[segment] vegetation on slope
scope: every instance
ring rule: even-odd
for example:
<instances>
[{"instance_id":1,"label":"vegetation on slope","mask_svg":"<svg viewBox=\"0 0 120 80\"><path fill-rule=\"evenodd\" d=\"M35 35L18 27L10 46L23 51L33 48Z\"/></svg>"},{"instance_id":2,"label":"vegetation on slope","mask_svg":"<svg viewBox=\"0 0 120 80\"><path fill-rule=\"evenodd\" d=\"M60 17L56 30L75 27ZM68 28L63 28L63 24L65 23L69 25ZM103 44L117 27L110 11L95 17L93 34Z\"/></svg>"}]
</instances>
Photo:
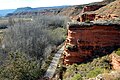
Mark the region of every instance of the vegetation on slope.
<instances>
[{"instance_id":1,"label":"vegetation on slope","mask_svg":"<svg viewBox=\"0 0 120 80\"><path fill-rule=\"evenodd\" d=\"M77 65L78 64L69 65L67 68L67 69L64 74L63 78L66 80L70 79L69 80L72 78L72 79L74 80L73 78L75 77L76 78L75 75L76 77L76 75L80 77L78 78L83 78L81 79L88 78L95 77L99 74L106 72L109 72L111 67L109 63L109 56L108 55L106 56L96 58L92 61L90 62L84 63ZM76 79L76 80L77 80L79 79Z\"/></svg>"},{"instance_id":2,"label":"vegetation on slope","mask_svg":"<svg viewBox=\"0 0 120 80\"><path fill-rule=\"evenodd\" d=\"M63 75L64 80L78 80L93 79L98 79L100 76L100 79L111 80L118 80L120 79L119 74L120 76L120 72L118 71L113 71L112 69L111 60L109 56L110 55L105 55L107 56L97 57L93 57L95 58L91 61L87 61L86 63L76 64L71 65L67 66L65 71ZM120 48L118 48L117 51L115 51L117 55L119 55L120 57Z\"/></svg>"},{"instance_id":3,"label":"vegetation on slope","mask_svg":"<svg viewBox=\"0 0 120 80\"><path fill-rule=\"evenodd\" d=\"M34 80L38 79L43 72L44 71L40 69L41 67L39 66L41 66L40 62L27 56L26 54L18 52L11 52L10 54L9 52L8 58L5 60L4 65L3 64L0 68L0 80Z\"/></svg>"}]
</instances>

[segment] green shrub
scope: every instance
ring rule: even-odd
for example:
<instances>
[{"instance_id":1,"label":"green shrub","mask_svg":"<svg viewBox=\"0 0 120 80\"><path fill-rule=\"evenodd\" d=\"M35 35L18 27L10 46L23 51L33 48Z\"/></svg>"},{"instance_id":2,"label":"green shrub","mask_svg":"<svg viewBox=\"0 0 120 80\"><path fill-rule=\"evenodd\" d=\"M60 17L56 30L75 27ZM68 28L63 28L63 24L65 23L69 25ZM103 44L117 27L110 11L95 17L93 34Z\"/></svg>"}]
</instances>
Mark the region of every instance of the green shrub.
<instances>
[{"instance_id":1,"label":"green shrub","mask_svg":"<svg viewBox=\"0 0 120 80\"><path fill-rule=\"evenodd\" d=\"M120 51L120 48L118 48L118 51Z\"/></svg>"},{"instance_id":2,"label":"green shrub","mask_svg":"<svg viewBox=\"0 0 120 80\"><path fill-rule=\"evenodd\" d=\"M97 68L93 70L88 73L87 76L88 78L92 78L97 76L99 74L103 73L104 69L100 68Z\"/></svg>"},{"instance_id":3,"label":"green shrub","mask_svg":"<svg viewBox=\"0 0 120 80\"><path fill-rule=\"evenodd\" d=\"M71 45L66 45L66 49L67 49L71 48Z\"/></svg>"},{"instance_id":4,"label":"green shrub","mask_svg":"<svg viewBox=\"0 0 120 80\"><path fill-rule=\"evenodd\" d=\"M118 48L116 52L117 55L120 56L120 48Z\"/></svg>"},{"instance_id":5,"label":"green shrub","mask_svg":"<svg viewBox=\"0 0 120 80\"><path fill-rule=\"evenodd\" d=\"M79 74L75 74L72 78L71 80L83 80L81 75Z\"/></svg>"},{"instance_id":6,"label":"green shrub","mask_svg":"<svg viewBox=\"0 0 120 80\"><path fill-rule=\"evenodd\" d=\"M68 66L66 71L64 75L63 76L64 79L69 78L69 77L74 75L74 73L81 73L79 74L83 77L87 77L89 72L90 75L91 70L93 73L93 69L94 70L98 71L101 70L101 73L106 72L112 71L111 70L111 66L109 62L109 55L107 55L102 57L101 57L93 59L94 60L84 63L80 64L76 64L70 65Z\"/></svg>"},{"instance_id":7,"label":"green shrub","mask_svg":"<svg viewBox=\"0 0 120 80\"><path fill-rule=\"evenodd\" d=\"M120 51L116 51L116 53L119 57L120 55Z\"/></svg>"},{"instance_id":8,"label":"green shrub","mask_svg":"<svg viewBox=\"0 0 120 80\"><path fill-rule=\"evenodd\" d=\"M78 66L77 64L71 64L73 65L69 65L67 68L66 72L63 77L66 78L66 77L74 74L74 71L76 71Z\"/></svg>"},{"instance_id":9,"label":"green shrub","mask_svg":"<svg viewBox=\"0 0 120 80\"><path fill-rule=\"evenodd\" d=\"M51 38L52 38L54 44L59 45L65 40L65 36L67 33L67 31L63 28L58 27L58 28L52 30L52 33L50 29L49 35L50 34L51 34Z\"/></svg>"},{"instance_id":10,"label":"green shrub","mask_svg":"<svg viewBox=\"0 0 120 80\"><path fill-rule=\"evenodd\" d=\"M11 53L9 54L7 59L1 67L0 65L0 80L37 80L39 77L40 76L42 75L43 71L40 66L40 65L39 61L31 59L32 58L28 59L30 58L23 53L15 52L13 53Z\"/></svg>"},{"instance_id":11,"label":"green shrub","mask_svg":"<svg viewBox=\"0 0 120 80\"><path fill-rule=\"evenodd\" d=\"M90 23L90 20L86 20L85 23Z\"/></svg>"},{"instance_id":12,"label":"green shrub","mask_svg":"<svg viewBox=\"0 0 120 80\"><path fill-rule=\"evenodd\" d=\"M77 68L77 64L73 64L67 67L68 68L67 71L71 74L72 74L74 70L75 72Z\"/></svg>"}]
</instances>

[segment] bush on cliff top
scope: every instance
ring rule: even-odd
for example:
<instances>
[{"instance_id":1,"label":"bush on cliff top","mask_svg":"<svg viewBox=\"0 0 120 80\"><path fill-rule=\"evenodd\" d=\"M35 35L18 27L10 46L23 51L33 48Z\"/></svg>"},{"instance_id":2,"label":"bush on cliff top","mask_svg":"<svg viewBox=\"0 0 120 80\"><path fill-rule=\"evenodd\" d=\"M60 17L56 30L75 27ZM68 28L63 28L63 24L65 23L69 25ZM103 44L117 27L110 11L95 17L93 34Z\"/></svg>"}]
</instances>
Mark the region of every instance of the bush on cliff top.
<instances>
[{"instance_id":1,"label":"bush on cliff top","mask_svg":"<svg viewBox=\"0 0 120 80\"><path fill-rule=\"evenodd\" d=\"M115 53L119 56L120 56L120 49L119 47Z\"/></svg>"}]
</instances>

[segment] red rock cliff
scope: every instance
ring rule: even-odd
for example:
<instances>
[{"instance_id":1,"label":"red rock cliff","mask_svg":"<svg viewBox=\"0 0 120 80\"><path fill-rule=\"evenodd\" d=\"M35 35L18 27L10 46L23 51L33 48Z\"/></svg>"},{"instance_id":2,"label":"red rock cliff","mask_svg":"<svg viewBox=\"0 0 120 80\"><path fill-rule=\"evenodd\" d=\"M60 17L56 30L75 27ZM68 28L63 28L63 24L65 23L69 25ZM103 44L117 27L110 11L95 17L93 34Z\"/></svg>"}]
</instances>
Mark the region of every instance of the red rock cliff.
<instances>
[{"instance_id":1,"label":"red rock cliff","mask_svg":"<svg viewBox=\"0 0 120 80\"><path fill-rule=\"evenodd\" d=\"M115 48L120 47L120 30L116 28L119 28L120 26L120 25L111 23L112 24L105 23L101 24L103 23L85 23L81 22L83 23L69 23L68 26L68 34L65 44L64 55L64 59L63 63L66 64L79 63L83 61L89 57L90 57L94 54L92 53L103 54L111 53Z\"/></svg>"},{"instance_id":2,"label":"red rock cliff","mask_svg":"<svg viewBox=\"0 0 120 80\"><path fill-rule=\"evenodd\" d=\"M94 11L104 6L105 5L87 5L89 6L84 6L83 10L82 8L82 13L92 11Z\"/></svg>"}]
</instances>

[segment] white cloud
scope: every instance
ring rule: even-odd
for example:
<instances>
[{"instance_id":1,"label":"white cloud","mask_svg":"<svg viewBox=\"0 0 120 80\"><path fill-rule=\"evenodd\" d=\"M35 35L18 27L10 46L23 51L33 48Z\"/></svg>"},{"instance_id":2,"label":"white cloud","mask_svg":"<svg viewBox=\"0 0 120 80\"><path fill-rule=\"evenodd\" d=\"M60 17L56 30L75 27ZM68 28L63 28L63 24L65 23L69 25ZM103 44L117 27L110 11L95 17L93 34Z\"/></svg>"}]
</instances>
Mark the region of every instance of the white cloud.
<instances>
[{"instance_id":1,"label":"white cloud","mask_svg":"<svg viewBox=\"0 0 120 80\"><path fill-rule=\"evenodd\" d=\"M40 7L53 6L68 5L75 5L84 4L92 2L96 2L101 1L103 0L0 0L0 9L13 9L21 7L28 7L26 6L35 7Z\"/></svg>"}]
</instances>

